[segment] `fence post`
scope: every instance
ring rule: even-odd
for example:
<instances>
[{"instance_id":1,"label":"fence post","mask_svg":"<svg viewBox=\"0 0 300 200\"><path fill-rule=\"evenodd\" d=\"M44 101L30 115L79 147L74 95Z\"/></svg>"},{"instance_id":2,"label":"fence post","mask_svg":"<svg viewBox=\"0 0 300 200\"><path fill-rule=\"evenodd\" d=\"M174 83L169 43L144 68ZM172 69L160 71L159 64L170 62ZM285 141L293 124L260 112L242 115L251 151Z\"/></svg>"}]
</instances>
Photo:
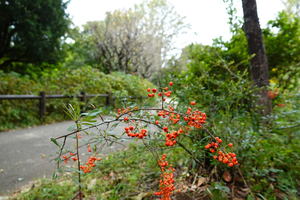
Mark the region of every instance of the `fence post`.
<instances>
[{"instance_id":1,"label":"fence post","mask_svg":"<svg viewBox=\"0 0 300 200\"><path fill-rule=\"evenodd\" d=\"M85 112L86 104L86 92L84 91L81 92L82 97L80 98L82 103L84 104L81 106L81 112Z\"/></svg>"},{"instance_id":2,"label":"fence post","mask_svg":"<svg viewBox=\"0 0 300 200\"><path fill-rule=\"evenodd\" d=\"M39 107L39 113L42 120L45 116L46 114L46 95L45 91L41 91L43 92L40 92Z\"/></svg>"},{"instance_id":3,"label":"fence post","mask_svg":"<svg viewBox=\"0 0 300 200\"><path fill-rule=\"evenodd\" d=\"M106 100L106 106L109 107L110 106L110 102L111 92L107 92L108 97L107 95Z\"/></svg>"}]
</instances>

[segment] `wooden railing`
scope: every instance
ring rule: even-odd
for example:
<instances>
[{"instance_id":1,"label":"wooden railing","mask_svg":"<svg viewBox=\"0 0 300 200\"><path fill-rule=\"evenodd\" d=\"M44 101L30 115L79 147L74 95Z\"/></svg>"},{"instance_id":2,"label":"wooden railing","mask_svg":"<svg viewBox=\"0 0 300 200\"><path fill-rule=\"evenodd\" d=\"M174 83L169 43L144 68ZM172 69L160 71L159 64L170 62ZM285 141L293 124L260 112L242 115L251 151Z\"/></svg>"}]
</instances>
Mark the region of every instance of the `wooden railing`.
<instances>
[{"instance_id":1,"label":"wooden railing","mask_svg":"<svg viewBox=\"0 0 300 200\"><path fill-rule=\"evenodd\" d=\"M52 95L46 95L46 91L42 91L41 93L40 91L40 95L0 95L0 100L9 100L28 99L39 99L39 115L42 117L46 115L46 99L61 98L74 98L74 96L75 95L58 95L60 94ZM85 103L86 105L86 98L93 97L106 97L106 106L110 106L111 104L111 94L112 93L108 92L105 94L87 94L83 91L80 95L76 95L75 97L80 98L81 102ZM149 98L147 97L142 97L131 96L127 97L113 97L113 105L117 104L116 103L116 99L133 99L137 100L139 99L141 104L143 98Z\"/></svg>"}]
</instances>

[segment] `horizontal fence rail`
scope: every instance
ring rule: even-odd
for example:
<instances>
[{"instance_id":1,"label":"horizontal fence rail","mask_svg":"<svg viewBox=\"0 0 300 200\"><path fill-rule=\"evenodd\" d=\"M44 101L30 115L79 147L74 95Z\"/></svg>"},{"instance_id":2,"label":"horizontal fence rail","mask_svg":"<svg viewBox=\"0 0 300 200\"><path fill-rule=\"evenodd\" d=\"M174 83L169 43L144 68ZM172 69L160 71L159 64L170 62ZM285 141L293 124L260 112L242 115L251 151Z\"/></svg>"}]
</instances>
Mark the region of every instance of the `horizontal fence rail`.
<instances>
[{"instance_id":1,"label":"horizontal fence rail","mask_svg":"<svg viewBox=\"0 0 300 200\"><path fill-rule=\"evenodd\" d=\"M110 106L111 104L111 94L112 93L108 92L105 94L87 94L83 91L80 95L62 95L58 94L52 95L46 95L46 91L42 91L41 93L40 91L40 95L0 95L0 100L4 100L33 99L39 99L39 113L42 119L46 114L46 99L63 98L75 98L73 97L80 98L80 99L84 104L85 106L86 102L86 98L97 97L106 97L106 106ZM149 97L142 96L138 97L134 96L130 96L126 97L113 97L113 105L115 105L116 101L116 99L134 99L136 100L139 99L141 103L143 98L147 98Z\"/></svg>"}]
</instances>

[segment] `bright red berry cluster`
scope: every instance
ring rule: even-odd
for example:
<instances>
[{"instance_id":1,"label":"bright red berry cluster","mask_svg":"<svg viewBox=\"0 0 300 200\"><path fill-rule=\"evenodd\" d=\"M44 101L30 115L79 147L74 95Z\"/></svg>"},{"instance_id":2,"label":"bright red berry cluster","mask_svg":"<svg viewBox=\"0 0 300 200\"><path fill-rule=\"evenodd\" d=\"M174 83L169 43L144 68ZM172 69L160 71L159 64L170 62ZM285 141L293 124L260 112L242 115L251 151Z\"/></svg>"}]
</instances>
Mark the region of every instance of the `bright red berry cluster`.
<instances>
[{"instance_id":1,"label":"bright red berry cluster","mask_svg":"<svg viewBox=\"0 0 300 200\"><path fill-rule=\"evenodd\" d=\"M102 158L98 158L98 159L95 157L90 156L89 160L85 165L85 166L80 165L80 167L83 171L84 173L88 173L92 171L92 168L96 166L95 161L98 160L96 161L101 161Z\"/></svg>"},{"instance_id":2,"label":"bright red berry cluster","mask_svg":"<svg viewBox=\"0 0 300 200\"><path fill-rule=\"evenodd\" d=\"M268 94L271 99L275 98L278 94L278 89L277 88L273 91L268 91Z\"/></svg>"},{"instance_id":3,"label":"bright red berry cluster","mask_svg":"<svg viewBox=\"0 0 300 200\"><path fill-rule=\"evenodd\" d=\"M175 189L175 187L173 183L174 181L174 177L173 172L176 170L170 165L166 172L165 168L168 167L168 162L164 160L166 155L165 155L164 153L162 159L159 160L159 165L161 169L162 174L161 175L162 179L160 181L160 190L159 192L155 192L155 195L160 196L158 195L163 195L161 199L162 200L171 200L170 196Z\"/></svg>"},{"instance_id":4,"label":"bright red berry cluster","mask_svg":"<svg viewBox=\"0 0 300 200\"><path fill-rule=\"evenodd\" d=\"M233 165L237 165L238 163L235 153L224 153L221 149L220 151L219 149L218 154L220 156L214 155L214 159L218 159L218 161L225 163L223 164L228 164L229 167L232 167ZM216 137L217 143L213 142L209 143L205 146L205 149L210 149L211 154L212 153L215 153L217 150L220 143L221 145L222 141L219 137ZM228 146L231 147L234 145L231 143L229 143Z\"/></svg>"},{"instance_id":5,"label":"bright red berry cluster","mask_svg":"<svg viewBox=\"0 0 300 200\"><path fill-rule=\"evenodd\" d=\"M159 92L158 95L160 97L167 96L165 97L170 97L170 96L172 92L168 90L170 89L167 87L161 89L166 91L163 93L164 92ZM147 92L153 91L151 92L153 93L149 93L148 96L149 97L155 97L155 92L156 94L157 90L158 89L154 88L152 90L149 88L148 87ZM171 86L174 84L171 82L169 82L169 85ZM163 98L163 102L164 101L167 99Z\"/></svg>"},{"instance_id":6,"label":"bright red berry cluster","mask_svg":"<svg viewBox=\"0 0 300 200\"><path fill-rule=\"evenodd\" d=\"M187 115L188 113L189 115L184 117L185 122L186 121L189 121L188 124L190 127L194 126L195 128L200 129L203 124L205 123L206 117L206 113L203 113L197 110L193 112L192 113L192 108L189 107L187 111Z\"/></svg>"},{"instance_id":7,"label":"bright red berry cluster","mask_svg":"<svg viewBox=\"0 0 300 200\"><path fill-rule=\"evenodd\" d=\"M125 127L125 131L129 137L138 137L139 139L143 139L144 136L147 136L147 132L146 134L147 130L145 129L143 129L139 132L141 133L133 133L129 131L133 131L135 129L133 128L135 127L131 126L128 128L129 127Z\"/></svg>"}]
</instances>

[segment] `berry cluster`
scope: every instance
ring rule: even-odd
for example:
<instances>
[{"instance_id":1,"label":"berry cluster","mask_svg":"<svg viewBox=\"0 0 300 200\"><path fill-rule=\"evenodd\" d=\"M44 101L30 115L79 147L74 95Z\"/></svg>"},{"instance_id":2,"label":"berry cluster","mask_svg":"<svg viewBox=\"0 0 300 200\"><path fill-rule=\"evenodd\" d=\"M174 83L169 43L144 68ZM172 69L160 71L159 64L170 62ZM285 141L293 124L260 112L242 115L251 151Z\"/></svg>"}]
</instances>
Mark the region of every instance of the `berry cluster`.
<instances>
[{"instance_id":1,"label":"berry cluster","mask_svg":"<svg viewBox=\"0 0 300 200\"><path fill-rule=\"evenodd\" d=\"M193 113L191 109L189 106L187 113L188 114L190 115L184 117L185 122L186 121L189 121L188 124L190 127L194 126L195 128L200 129L203 124L205 123L206 117L206 113L203 113L197 110L194 112Z\"/></svg>"},{"instance_id":2,"label":"berry cluster","mask_svg":"<svg viewBox=\"0 0 300 200\"><path fill-rule=\"evenodd\" d=\"M80 167L83 171L84 173L88 173L92 171L92 168L96 166L95 161L98 160L96 161L101 161L102 158L98 158L98 159L95 157L90 156L89 160L85 165L87 166L84 166L80 165Z\"/></svg>"},{"instance_id":3,"label":"berry cluster","mask_svg":"<svg viewBox=\"0 0 300 200\"><path fill-rule=\"evenodd\" d=\"M218 152L219 156L215 155L214 158L214 159L218 159L219 162L223 162L224 164L228 164L229 167L232 167L233 165L237 165L238 163L236 156L236 154L234 153L224 153L221 151Z\"/></svg>"},{"instance_id":4,"label":"berry cluster","mask_svg":"<svg viewBox=\"0 0 300 200\"><path fill-rule=\"evenodd\" d=\"M88 143L87 147L89 152L93 151L90 149L90 145Z\"/></svg>"},{"instance_id":5,"label":"berry cluster","mask_svg":"<svg viewBox=\"0 0 300 200\"><path fill-rule=\"evenodd\" d=\"M80 139L81 137L81 132L78 132L76 136L76 137Z\"/></svg>"},{"instance_id":6,"label":"berry cluster","mask_svg":"<svg viewBox=\"0 0 300 200\"><path fill-rule=\"evenodd\" d=\"M125 126L125 131L129 137L138 137L139 139L143 139L144 136L147 136L147 132L146 134L147 130L146 129L142 129L140 133L135 133L135 134L129 131L133 131L134 129L134 127L132 126L128 127L130 128L126 127Z\"/></svg>"},{"instance_id":7,"label":"berry cluster","mask_svg":"<svg viewBox=\"0 0 300 200\"><path fill-rule=\"evenodd\" d=\"M118 109L118 115L122 114L121 113L121 109ZM124 107L123 109L123 113L125 113L126 111ZM129 107L127 107L127 112L129 111ZM136 109L137 109L137 108L136 107Z\"/></svg>"},{"instance_id":8,"label":"berry cluster","mask_svg":"<svg viewBox=\"0 0 300 200\"><path fill-rule=\"evenodd\" d=\"M218 159L218 161L225 163L223 164L228 164L229 167L232 167L233 165L237 165L238 163L235 153L230 153L232 152L226 153L226 152L224 153L221 149L220 151L219 149L218 154L220 156L214 155L214 159ZM221 145L222 141L219 137L216 137L217 142L216 143L214 142L208 143L205 147L205 149L210 149L211 154L212 153L215 153L218 148L218 147L220 143ZM231 143L229 143L228 146L231 147L234 145Z\"/></svg>"},{"instance_id":9,"label":"berry cluster","mask_svg":"<svg viewBox=\"0 0 300 200\"><path fill-rule=\"evenodd\" d=\"M168 167L168 162L164 160L166 155L165 155L164 153L162 159L159 160L159 165L161 169L162 173L161 175L162 179L160 181L160 190L159 192L155 192L155 195L160 196L158 195L163 195L161 199L162 200L169 200L171 199L170 196L175 189L175 187L173 183L174 182L174 178L173 172L175 171L174 167L173 169L171 164L167 170L168 171L165 171L165 167Z\"/></svg>"},{"instance_id":10,"label":"berry cluster","mask_svg":"<svg viewBox=\"0 0 300 200\"><path fill-rule=\"evenodd\" d=\"M170 96L172 92L168 89L170 88L166 87L161 89L166 91L164 93L160 92L158 94L159 97L164 97L162 96L170 97ZM154 88L152 90L149 88L148 87L147 92L153 91L151 92L153 93L149 93L148 96L149 97L155 97L155 92L156 94L157 90L158 89ZM174 84L171 82L169 82L169 85L171 86ZM163 102L164 101L167 99L163 98Z\"/></svg>"},{"instance_id":11,"label":"berry cluster","mask_svg":"<svg viewBox=\"0 0 300 200\"><path fill-rule=\"evenodd\" d=\"M273 91L268 91L268 94L271 99L275 98L278 94L278 89L277 88Z\"/></svg>"}]
</instances>

